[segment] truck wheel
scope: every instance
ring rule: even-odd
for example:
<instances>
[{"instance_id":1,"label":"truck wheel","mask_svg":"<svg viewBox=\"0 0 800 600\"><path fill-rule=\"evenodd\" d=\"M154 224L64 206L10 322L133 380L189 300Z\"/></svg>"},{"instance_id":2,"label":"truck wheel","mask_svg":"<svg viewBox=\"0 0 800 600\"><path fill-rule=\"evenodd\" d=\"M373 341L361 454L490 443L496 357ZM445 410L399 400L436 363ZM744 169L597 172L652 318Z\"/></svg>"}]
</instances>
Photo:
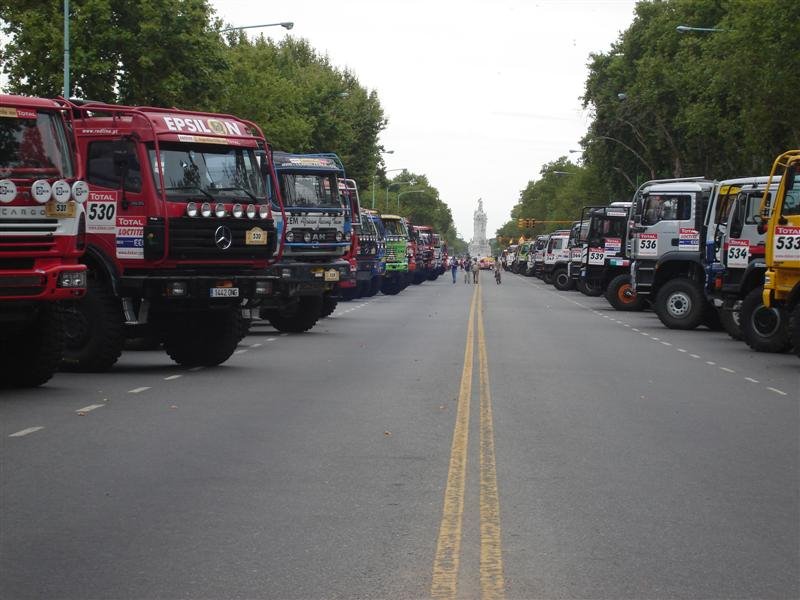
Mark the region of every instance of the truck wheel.
<instances>
[{"instance_id":1,"label":"truck wheel","mask_svg":"<svg viewBox=\"0 0 800 600\"><path fill-rule=\"evenodd\" d=\"M395 295L400 292L402 288L399 282L393 278L388 279L384 279L381 285L381 292L385 295Z\"/></svg>"},{"instance_id":2,"label":"truck wheel","mask_svg":"<svg viewBox=\"0 0 800 600\"><path fill-rule=\"evenodd\" d=\"M322 309L323 300L321 295L319 296L304 296L299 298L298 303L288 310L285 311L277 310L266 312L266 317L274 328L281 332L290 333L302 333L312 329L320 317Z\"/></svg>"},{"instance_id":3,"label":"truck wheel","mask_svg":"<svg viewBox=\"0 0 800 600\"><path fill-rule=\"evenodd\" d=\"M551 285L553 282L553 277L552 273L549 273L545 272L542 277L542 281L543 280L545 284Z\"/></svg>"},{"instance_id":4,"label":"truck wheel","mask_svg":"<svg viewBox=\"0 0 800 600\"><path fill-rule=\"evenodd\" d=\"M1 342L14 350L0 362L0 387L35 387L43 384L49 380L58 368L62 355L64 344L64 314L62 306L58 303L42 303L33 319L25 327L9 338L4 337Z\"/></svg>"},{"instance_id":5,"label":"truck wheel","mask_svg":"<svg viewBox=\"0 0 800 600\"><path fill-rule=\"evenodd\" d=\"M590 297L597 297L603 294L603 290L602 285L600 280L592 279L579 279L576 285L577 289L583 294Z\"/></svg>"},{"instance_id":6,"label":"truck wheel","mask_svg":"<svg viewBox=\"0 0 800 600\"><path fill-rule=\"evenodd\" d=\"M350 288L340 288L339 293L340 291L341 301L351 301L358 298L359 295L357 286Z\"/></svg>"},{"instance_id":7,"label":"truck wheel","mask_svg":"<svg viewBox=\"0 0 800 600\"><path fill-rule=\"evenodd\" d=\"M606 289L605 297L611 306L618 311L641 311L644 307L644 301L633 291L630 279L630 275L622 273L613 278L609 283Z\"/></svg>"},{"instance_id":8,"label":"truck wheel","mask_svg":"<svg viewBox=\"0 0 800 600\"><path fill-rule=\"evenodd\" d=\"M790 344L787 317L783 308L776 306L768 308L762 302L762 287L752 289L743 300L740 315L740 323L744 340L752 349L761 352L779 353L787 350Z\"/></svg>"},{"instance_id":9,"label":"truck wheel","mask_svg":"<svg viewBox=\"0 0 800 600\"><path fill-rule=\"evenodd\" d=\"M800 303L795 305L790 314L789 323L789 338L795 353L800 357Z\"/></svg>"},{"instance_id":10,"label":"truck wheel","mask_svg":"<svg viewBox=\"0 0 800 600\"><path fill-rule=\"evenodd\" d=\"M102 282L89 278L87 292L84 298L69 305L65 311L65 330L66 338L62 366L64 370L83 372L107 372L117 361L121 354L125 340L124 320L120 302Z\"/></svg>"},{"instance_id":11,"label":"truck wheel","mask_svg":"<svg viewBox=\"0 0 800 600\"><path fill-rule=\"evenodd\" d=\"M720 321L723 328L733 340L741 341L743 339L743 335L740 320L740 309L732 309L728 310L724 309L720 309L719 312Z\"/></svg>"},{"instance_id":12,"label":"truck wheel","mask_svg":"<svg viewBox=\"0 0 800 600\"><path fill-rule=\"evenodd\" d=\"M366 297L373 297L380 291L381 287L381 278L378 276L371 278L368 290L365 294Z\"/></svg>"},{"instance_id":13,"label":"truck wheel","mask_svg":"<svg viewBox=\"0 0 800 600\"><path fill-rule=\"evenodd\" d=\"M690 280L681 278L669 281L662 286L656 296L654 309L660 321L667 327L671 329L689 330L694 329L703 322L703 318L708 307L702 291L699 286Z\"/></svg>"},{"instance_id":14,"label":"truck wheel","mask_svg":"<svg viewBox=\"0 0 800 600\"><path fill-rule=\"evenodd\" d=\"M225 362L234 352L241 338L243 316L239 307L232 307L224 309L169 315L169 320L165 322L164 332L164 348L172 360L183 366L216 366Z\"/></svg>"},{"instance_id":15,"label":"truck wheel","mask_svg":"<svg viewBox=\"0 0 800 600\"><path fill-rule=\"evenodd\" d=\"M703 317L702 322L710 331L723 331L724 328L721 321L720 312L714 306L707 302L708 305Z\"/></svg>"},{"instance_id":16,"label":"truck wheel","mask_svg":"<svg viewBox=\"0 0 800 600\"><path fill-rule=\"evenodd\" d=\"M574 282L569 275L565 268L559 268L554 271L552 277L552 281L555 288L560 291L568 291L574 289Z\"/></svg>"},{"instance_id":17,"label":"truck wheel","mask_svg":"<svg viewBox=\"0 0 800 600\"><path fill-rule=\"evenodd\" d=\"M338 299L333 297L329 294L325 294L323 298L321 311L320 314L320 318L324 318L332 314L335 310L338 304Z\"/></svg>"}]
</instances>

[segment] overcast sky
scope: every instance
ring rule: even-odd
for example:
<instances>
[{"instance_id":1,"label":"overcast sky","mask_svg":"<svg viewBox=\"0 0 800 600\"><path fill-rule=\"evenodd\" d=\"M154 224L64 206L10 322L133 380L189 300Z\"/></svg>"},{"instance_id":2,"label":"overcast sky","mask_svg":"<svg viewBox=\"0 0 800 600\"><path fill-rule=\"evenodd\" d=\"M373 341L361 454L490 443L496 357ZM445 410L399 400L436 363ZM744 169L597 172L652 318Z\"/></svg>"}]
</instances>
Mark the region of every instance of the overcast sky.
<instances>
[{"instance_id":1,"label":"overcast sky","mask_svg":"<svg viewBox=\"0 0 800 600\"><path fill-rule=\"evenodd\" d=\"M472 213L481 197L488 216L488 238L509 218L510 211L529 180L537 178L541 166L579 147L578 142L585 132L589 119L580 102L590 52L606 51L632 21L635 0L299 0L288 2L254 2L250 0L211 0L220 18L234 27L292 20L296 25L290 33L279 27L249 30L251 37L263 33L278 40L287 35L305 38L321 53L327 53L334 66L351 69L365 88L376 90L389 122L380 142L395 153L384 157L388 169L405 168L428 176L452 211L460 235L469 242L473 235Z\"/></svg>"}]
</instances>

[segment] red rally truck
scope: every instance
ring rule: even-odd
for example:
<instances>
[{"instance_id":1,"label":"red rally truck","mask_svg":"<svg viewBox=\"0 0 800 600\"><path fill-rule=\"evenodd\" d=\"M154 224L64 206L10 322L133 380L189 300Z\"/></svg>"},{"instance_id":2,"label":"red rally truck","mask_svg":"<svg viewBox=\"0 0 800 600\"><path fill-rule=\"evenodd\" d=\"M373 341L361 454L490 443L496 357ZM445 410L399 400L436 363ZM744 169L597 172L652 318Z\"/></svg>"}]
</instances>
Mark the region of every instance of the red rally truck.
<instances>
[{"instance_id":1,"label":"red rally truck","mask_svg":"<svg viewBox=\"0 0 800 600\"><path fill-rule=\"evenodd\" d=\"M64 306L86 294L86 267L78 262L86 244L84 206L89 190L85 182L79 179L82 164L75 160L74 140L68 127L69 115L63 103L51 100L0 94L0 349L0 386L37 386L50 379L61 361L64 342Z\"/></svg>"},{"instance_id":2,"label":"red rally truck","mask_svg":"<svg viewBox=\"0 0 800 600\"><path fill-rule=\"evenodd\" d=\"M150 337L162 342L167 353L177 363L189 366L215 366L230 358L245 330L242 310L254 308L273 293L274 276L266 272L276 251L276 235L270 202L279 202L271 154L259 126L232 116L164 108L130 107L88 102L73 104L75 133L90 189L86 205L87 246L83 261L88 266L88 289L85 301L76 305L67 321L67 343L64 365L75 370L100 371L109 369L120 356L125 338Z\"/></svg>"}]
</instances>

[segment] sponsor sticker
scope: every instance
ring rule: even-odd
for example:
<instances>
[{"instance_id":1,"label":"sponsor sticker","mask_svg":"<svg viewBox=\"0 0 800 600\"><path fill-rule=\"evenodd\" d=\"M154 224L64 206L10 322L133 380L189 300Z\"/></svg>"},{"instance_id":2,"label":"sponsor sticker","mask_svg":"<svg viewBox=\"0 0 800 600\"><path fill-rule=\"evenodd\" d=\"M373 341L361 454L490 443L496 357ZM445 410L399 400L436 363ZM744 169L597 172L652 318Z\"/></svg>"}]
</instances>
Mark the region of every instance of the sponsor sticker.
<instances>
[{"instance_id":1,"label":"sponsor sticker","mask_svg":"<svg viewBox=\"0 0 800 600\"><path fill-rule=\"evenodd\" d=\"M30 109L10 107L0 107L0 118L14 118L37 119L37 111L34 109Z\"/></svg>"},{"instance_id":2,"label":"sponsor sticker","mask_svg":"<svg viewBox=\"0 0 800 600\"><path fill-rule=\"evenodd\" d=\"M144 259L143 246L143 232L146 220L145 216L131 217L120 217L118 216L116 220L116 252L117 258L126 259Z\"/></svg>"},{"instance_id":3,"label":"sponsor sticker","mask_svg":"<svg viewBox=\"0 0 800 600\"><path fill-rule=\"evenodd\" d=\"M678 247L679 251L694 251L699 252L700 248L700 232L692 228L679 228L679 245Z\"/></svg>"},{"instance_id":4,"label":"sponsor sticker","mask_svg":"<svg viewBox=\"0 0 800 600\"><path fill-rule=\"evenodd\" d=\"M90 191L86 205L87 232L101 234L114 234L116 231L116 216L118 192L116 191L102 192Z\"/></svg>"},{"instance_id":5,"label":"sponsor sticker","mask_svg":"<svg viewBox=\"0 0 800 600\"><path fill-rule=\"evenodd\" d=\"M618 255L621 251L622 242L621 238L605 238L604 243L604 249L606 256Z\"/></svg>"},{"instance_id":6,"label":"sponsor sticker","mask_svg":"<svg viewBox=\"0 0 800 600\"><path fill-rule=\"evenodd\" d=\"M773 242L773 260L780 261L800 261L800 227L777 226L774 231Z\"/></svg>"},{"instance_id":7,"label":"sponsor sticker","mask_svg":"<svg viewBox=\"0 0 800 600\"><path fill-rule=\"evenodd\" d=\"M746 268L749 262L749 240L731 239L729 242L726 254L726 265L730 268Z\"/></svg>"},{"instance_id":8,"label":"sponsor sticker","mask_svg":"<svg viewBox=\"0 0 800 600\"><path fill-rule=\"evenodd\" d=\"M654 233L651 234L647 233L642 233L638 235L637 244L637 255L643 257L657 256L658 252L658 235Z\"/></svg>"}]
</instances>

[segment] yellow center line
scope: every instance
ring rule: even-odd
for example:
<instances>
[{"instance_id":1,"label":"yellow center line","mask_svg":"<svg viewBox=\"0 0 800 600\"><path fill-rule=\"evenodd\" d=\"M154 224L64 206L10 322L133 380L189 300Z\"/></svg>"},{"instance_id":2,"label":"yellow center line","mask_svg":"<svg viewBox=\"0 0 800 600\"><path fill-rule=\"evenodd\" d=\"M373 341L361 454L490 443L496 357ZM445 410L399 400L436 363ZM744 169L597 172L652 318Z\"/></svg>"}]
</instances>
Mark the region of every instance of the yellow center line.
<instances>
[{"instance_id":1,"label":"yellow center line","mask_svg":"<svg viewBox=\"0 0 800 600\"><path fill-rule=\"evenodd\" d=\"M477 285L473 293L467 331L467 336L455 426L453 436L442 518L440 526L434 563L431 590L431 598L456 598L460 553L467 457L470 404L472 388L474 333L474 324L478 294Z\"/></svg>"},{"instance_id":2,"label":"yellow center line","mask_svg":"<svg viewBox=\"0 0 800 600\"><path fill-rule=\"evenodd\" d=\"M496 471L491 395L489 377L488 358L485 337L481 295L479 291L478 310L477 308L480 397L480 479L479 488L481 548L480 555L480 579L483 600L502 600L505 596L505 586L501 542L501 529L499 499Z\"/></svg>"}]
</instances>

